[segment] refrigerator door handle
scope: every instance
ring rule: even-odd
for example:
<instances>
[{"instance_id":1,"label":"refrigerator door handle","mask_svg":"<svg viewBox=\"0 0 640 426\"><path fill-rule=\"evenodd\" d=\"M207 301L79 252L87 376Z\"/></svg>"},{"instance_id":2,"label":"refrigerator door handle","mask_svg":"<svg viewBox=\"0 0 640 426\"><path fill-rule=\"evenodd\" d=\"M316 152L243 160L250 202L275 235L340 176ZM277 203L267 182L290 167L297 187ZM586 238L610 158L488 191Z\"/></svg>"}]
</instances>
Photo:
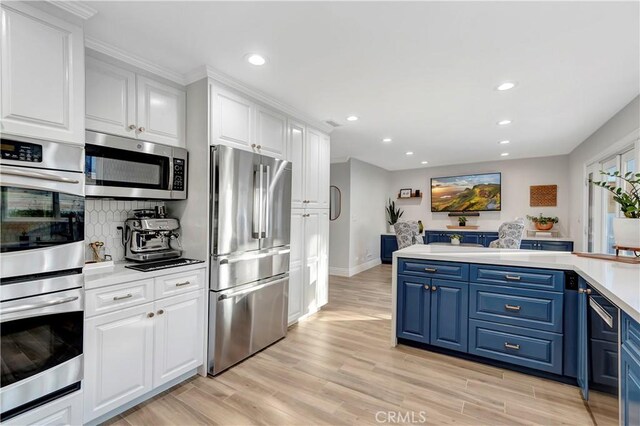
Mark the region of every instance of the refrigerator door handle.
<instances>
[{"instance_id":1,"label":"refrigerator door handle","mask_svg":"<svg viewBox=\"0 0 640 426\"><path fill-rule=\"evenodd\" d=\"M263 218L264 214L263 209L263 188L264 174L263 170L264 166L261 164L254 169L253 195L253 207L252 234L253 238L258 239L263 238Z\"/></svg>"},{"instance_id":2,"label":"refrigerator door handle","mask_svg":"<svg viewBox=\"0 0 640 426\"><path fill-rule=\"evenodd\" d=\"M262 196L263 196L264 207L263 212L263 218L264 230L262 233L262 238L267 238L271 237L270 226L271 199L270 194L270 174L271 172L269 164L265 166L262 166L264 171L264 184L265 184Z\"/></svg>"}]
</instances>

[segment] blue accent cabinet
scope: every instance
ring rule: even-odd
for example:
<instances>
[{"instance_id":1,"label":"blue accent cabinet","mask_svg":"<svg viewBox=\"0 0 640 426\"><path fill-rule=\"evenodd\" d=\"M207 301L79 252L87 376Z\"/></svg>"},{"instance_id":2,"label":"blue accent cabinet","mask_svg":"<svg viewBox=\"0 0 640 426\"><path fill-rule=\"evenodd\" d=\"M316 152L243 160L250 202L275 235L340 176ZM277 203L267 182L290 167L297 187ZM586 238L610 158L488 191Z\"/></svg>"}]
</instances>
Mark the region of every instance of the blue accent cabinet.
<instances>
[{"instance_id":1,"label":"blue accent cabinet","mask_svg":"<svg viewBox=\"0 0 640 426\"><path fill-rule=\"evenodd\" d=\"M467 352L468 321L467 308L468 304L469 290L468 283L446 280L432 279L431 318L431 330L430 343L433 345L464 352Z\"/></svg>"},{"instance_id":2,"label":"blue accent cabinet","mask_svg":"<svg viewBox=\"0 0 640 426\"><path fill-rule=\"evenodd\" d=\"M381 234L380 253L382 263L391 264L392 260L393 252L398 250L397 240L395 235Z\"/></svg>"},{"instance_id":3,"label":"blue accent cabinet","mask_svg":"<svg viewBox=\"0 0 640 426\"><path fill-rule=\"evenodd\" d=\"M635 426L640 424L640 324L626 314L622 312L621 353L621 372L620 376L621 380L621 414L622 424Z\"/></svg>"},{"instance_id":4,"label":"blue accent cabinet","mask_svg":"<svg viewBox=\"0 0 640 426\"><path fill-rule=\"evenodd\" d=\"M577 380L578 384L581 389L582 397L587 401L589 396L589 380L588 343L587 302L587 292L586 294L587 283L580 277L578 292L578 318L577 355Z\"/></svg>"}]
</instances>

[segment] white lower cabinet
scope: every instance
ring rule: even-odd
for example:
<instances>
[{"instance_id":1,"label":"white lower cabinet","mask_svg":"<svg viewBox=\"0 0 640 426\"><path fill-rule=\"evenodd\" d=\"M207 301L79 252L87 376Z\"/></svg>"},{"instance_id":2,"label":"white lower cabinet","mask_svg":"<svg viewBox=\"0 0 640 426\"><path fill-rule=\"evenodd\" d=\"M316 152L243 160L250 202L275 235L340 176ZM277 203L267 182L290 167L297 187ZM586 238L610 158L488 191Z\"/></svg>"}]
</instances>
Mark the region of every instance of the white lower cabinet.
<instances>
[{"instance_id":1,"label":"white lower cabinet","mask_svg":"<svg viewBox=\"0 0 640 426\"><path fill-rule=\"evenodd\" d=\"M146 293L140 304L85 319L85 334L84 415L84 423L88 422L108 413L195 369L203 364L205 343L204 324L205 290L204 286L205 268L184 273L170 274L154 278L154 286L147 285L149 280L140 280ZM132 294L138 281L113 286L87 290L87 301L108 295L120 301ZM95 314L96 310L87 310L87 316Z\"/></svg>"},{"instance_id":2,"label":"white lower cabinet","mask_svg":"<svg viewBox=\"0 0 640 426\"><path fill-rule=\"evenodd\" d=\"M83 398L82 391L80 390L46 404L33 409L24 414L15 417L1 423L6 426L56 426L79 425L83 424L83 409L82 411Z\"/></svg>"}]
</instances>

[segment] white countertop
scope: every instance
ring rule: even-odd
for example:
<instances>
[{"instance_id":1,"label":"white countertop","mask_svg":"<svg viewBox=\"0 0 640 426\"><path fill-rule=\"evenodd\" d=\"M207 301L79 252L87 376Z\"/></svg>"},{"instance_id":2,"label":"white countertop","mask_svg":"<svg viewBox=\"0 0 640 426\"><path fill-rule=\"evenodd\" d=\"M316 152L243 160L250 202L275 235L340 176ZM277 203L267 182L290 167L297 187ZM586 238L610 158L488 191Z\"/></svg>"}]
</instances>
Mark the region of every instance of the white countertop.
<instances>
[{"instance_id":1,"label":"white countertop","mask_svg":"<svg viewBox=\"0 0 640 426\"><path fill-rule=\"evenodd\" d=\"M124 267L127 265L136 264L133 262L116 262L113 269L109 269L104 271L89 273L84 275L84 290L119 284L122 283L179 273L205 268L208 266L206 262L163 269L154 271L144 272L131 269Z\"/></svg>"},{"instance_id":2,"label":"white countertop","mask_svg":"<svg viewBox=\"0 0 640 426\"><path fill-rule=\"evenodd\" d=\"M460 233L464 234L466 232L488 232L497 233L497 230L492 230L470 229L466 230L458 229L430 229L427 231L434 232L441 232ZM571 237L531 237L523 236L523 240L549 241L570 242L574 241ZM394 233L390 233L386 232L381 235L397 235Z\"/></svg>"},{"instance_id":3,"label":"white countertop","mask_svg":"<svg viewBox=\"0 0 640 426\"><path fill-rule=\"evenodd\" d=\"M568 252L498 249L474 247L463 247L432 245L416 245L393 252L394 275L397 257L472 263L541 268L560 270L573 270L581 276L600 293L640 323L640 265L635 265L589 258L579 257ZM396 285L394 276L394 295Z\"/></svg>"}]
</instances>

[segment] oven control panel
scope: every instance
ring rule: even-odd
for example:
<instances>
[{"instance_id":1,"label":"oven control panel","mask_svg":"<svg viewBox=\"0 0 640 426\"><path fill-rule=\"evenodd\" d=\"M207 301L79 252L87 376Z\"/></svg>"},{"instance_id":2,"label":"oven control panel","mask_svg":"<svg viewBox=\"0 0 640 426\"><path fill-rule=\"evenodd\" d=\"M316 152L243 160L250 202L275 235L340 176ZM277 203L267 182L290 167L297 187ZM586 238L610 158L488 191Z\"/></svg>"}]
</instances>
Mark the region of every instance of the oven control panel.
<instances>
[{"instance_id":1,"label":"oven control panel","mask_svg":"<svg viewBox=\"0 0 640 426\"><path fill-rule=\"evenodd\" d=\"M1 140L1 153L0 155L2 159L9 160L31 162L42 162L42 145L9 140Z\"/></svg>"},{"instance_id":2,"label":"oven control panel","mask_svg":"<svg viewBox=\"0 0 640 426\"><path fill-rule=\"evenodd\" d=\"M173 166L174 169L173 174L173 191L184 191L185 177L185 159L173 159Z\"/></svg>"}]
</instances>

